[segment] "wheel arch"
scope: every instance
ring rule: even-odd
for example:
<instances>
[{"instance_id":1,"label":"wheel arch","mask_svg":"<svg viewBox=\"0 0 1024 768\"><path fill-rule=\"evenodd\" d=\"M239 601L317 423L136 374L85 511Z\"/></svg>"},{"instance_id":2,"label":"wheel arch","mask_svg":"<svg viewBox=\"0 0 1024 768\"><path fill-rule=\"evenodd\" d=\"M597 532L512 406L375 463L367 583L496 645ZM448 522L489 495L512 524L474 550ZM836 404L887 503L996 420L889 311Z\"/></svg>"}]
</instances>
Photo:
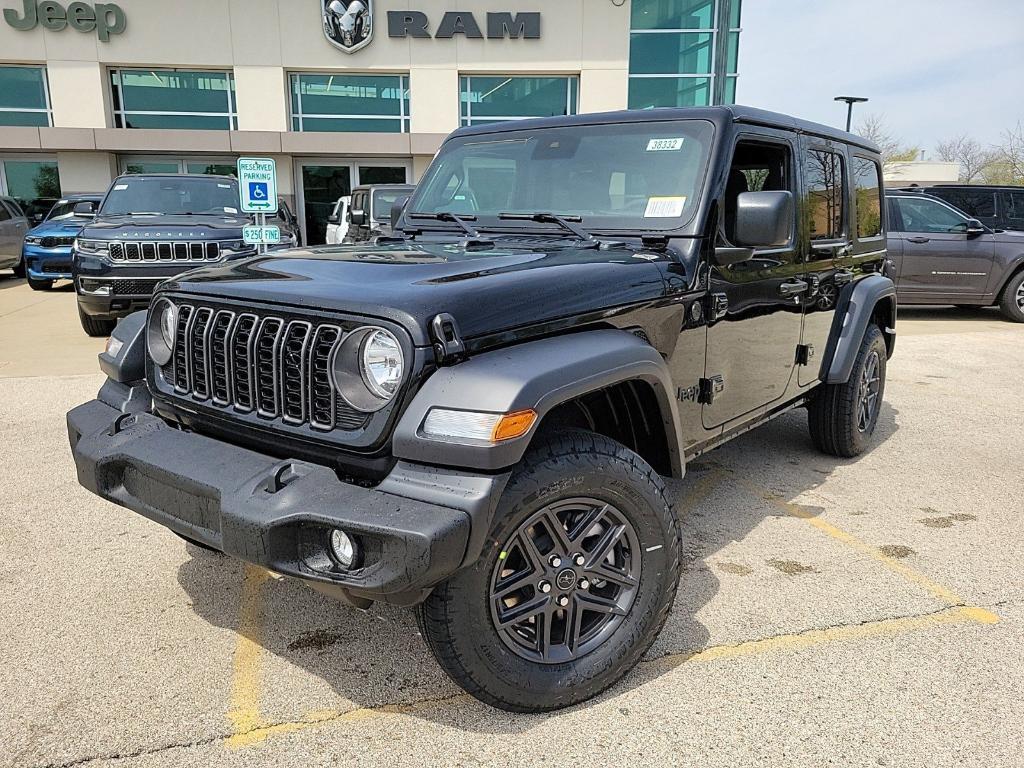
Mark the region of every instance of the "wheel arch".
<instances>
[{"instance_id":1,"label":"wheel arch","mask_svg":"<svg viewBox=\"0 0 1024 768\"><path fill-rule=\"evenodd\" d=\"M849 286L841 294L825 354L823 358L820 379L828 383L841 383L847 381L853 368L862 338L869 325L878 325L882 331L887 351L887 357L891 358L894 352L897 309L896 289L892 280L879 274L872 274Z\"/></svg>"},{"instance_id":2,"label":"wheel arch","mask_svg":"<svg viewBox=\"0 0 1024 768\"><path fill-rule=\"evenodd\" d=\"M623 442L664 474L681 477L685 469L671 373L659 352L639 337L623 330L593 330L533 341L479 355L459 364L439 369L428 378L400 420L393 435L393 454L400 459L437 465L497 471L512 466L522 458L538 432L562 426L587 428ZM423 435L420 428L429 410L434 407L495 413L510 413L526 409L534 409L539 417L529 432L519 438L492 445L436 440Z\"/></svg>"},{"instance_id":3,"label":"wheel arch","mask_svg":"<svg viewBox=\"0 0 1024 768\"><path fill-rule=\"evenodd\" d=\"M994 292L994 303L998 304L1010 283L1024 272L1024 254L1021 254L1009 267L1006 271L1006 275L999 285L998 289Z\"/></svg>"}]
</instances>

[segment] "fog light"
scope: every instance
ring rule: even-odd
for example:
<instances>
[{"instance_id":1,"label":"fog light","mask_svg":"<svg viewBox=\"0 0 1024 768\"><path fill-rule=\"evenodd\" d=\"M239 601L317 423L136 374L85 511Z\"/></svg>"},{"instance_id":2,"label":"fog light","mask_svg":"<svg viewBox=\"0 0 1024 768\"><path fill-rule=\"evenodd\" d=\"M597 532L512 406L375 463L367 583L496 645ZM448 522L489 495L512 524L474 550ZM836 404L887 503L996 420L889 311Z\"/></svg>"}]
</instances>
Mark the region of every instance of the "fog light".
<instances>
[{"instance_id":1,"label":"fog light","mask_svg":"<svg viewBox=\"0 0 1024 768\"><path fill-rule=\"evenodd\" d=\"M356 566L358 557L358 549L356 543L347 533L340 529L332 529L330 539L331 550L334 557L341 566L346 569L350 569Z\"/></svg>"},{"instance_id":2,"label":"fog light","mask_svg":"<svg viewBox=\"0 0 1024 768\"><path fill-rule=\"evenodd\" d=\"M105 351L108 356L115 359L123 347L123 342L112 335L108 340L106 346Z\"/></svg>"}]
</instances>

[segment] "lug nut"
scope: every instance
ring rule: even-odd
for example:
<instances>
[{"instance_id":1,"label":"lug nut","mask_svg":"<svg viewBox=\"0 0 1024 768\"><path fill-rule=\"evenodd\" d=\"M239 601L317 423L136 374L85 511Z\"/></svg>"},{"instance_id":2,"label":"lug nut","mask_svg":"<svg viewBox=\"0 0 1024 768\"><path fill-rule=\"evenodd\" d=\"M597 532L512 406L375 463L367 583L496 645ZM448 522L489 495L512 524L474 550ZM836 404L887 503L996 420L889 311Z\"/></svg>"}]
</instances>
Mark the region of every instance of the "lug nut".
<instances>
[{"instance_id":1,"label":"lug nut","mask_svg":"<svg viewBox=\"0 0 1024 768\"><path fill-rule=\"evenodd\" d=\"M552 555L549 559L550 566L554 568L558 568L561 564L561 558L556 555Z\"/></svg>"},{"instance_id":2,"label":"lug nut","mask_svg":"<svg viewBox=\"0 0 1024 768\"><path fill-rule=\"evenodd\" d=\"M569 599L566 595L562 595L557 598L558 605L563 607L569 604Z\"/></svg>"},{"instance_id":3,"label":"lug nut","mask_svg":"<svg viewBox=\"0 0 1024 768\"><path fill-rule=\"evenodd\" d=\"M587 590L590 586L590 582L585 578L580 580L578 585L580 589Z\"/></svg>"},{"instance_id":4,"label":"lug nut","mask_svg":"<svg viewBox=\"0 0 1024 768\"><path fill-rule=\"evenodd\" d=\"M576 566L583 566L585 563L585 557L581 554L577 554L573 556L573 561Z\"/></svg>"},{"instance_id":5,"label":"lug nut","mask_svg":"<svg viewBox=\"0 0 1024 768\"><path fill-rule=\"evenodd\" d=\"M546 594L551 591L551 584L547 581L541 581L538 586L540 592Z\"/></svg>"}]
</instances>

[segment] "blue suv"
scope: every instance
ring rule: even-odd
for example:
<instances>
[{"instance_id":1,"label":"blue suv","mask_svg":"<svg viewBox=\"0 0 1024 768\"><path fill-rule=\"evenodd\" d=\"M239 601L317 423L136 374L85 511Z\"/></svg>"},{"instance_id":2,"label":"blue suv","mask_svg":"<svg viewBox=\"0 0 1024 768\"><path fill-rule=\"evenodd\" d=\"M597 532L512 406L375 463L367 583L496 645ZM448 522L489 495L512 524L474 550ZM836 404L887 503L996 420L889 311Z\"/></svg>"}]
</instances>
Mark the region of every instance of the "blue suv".
<instances>
[{"instance_id":1,"label":"blue suv","mask_svg":"<svg viewBox=\"0 0 1024 768\"><path fill-rule=\"evenodd\" d=\"M56 279L71 279L72 246L81 229L93 218L83 213L80 206L77 216L74 209L81 204L91 204L93 210L97 208L102 198L102 194L78 194L65 197L56 202L43 221L25 235L22 247L22 264L29 286L34 290L49 290Z\"/></svg>"}]
</instances>

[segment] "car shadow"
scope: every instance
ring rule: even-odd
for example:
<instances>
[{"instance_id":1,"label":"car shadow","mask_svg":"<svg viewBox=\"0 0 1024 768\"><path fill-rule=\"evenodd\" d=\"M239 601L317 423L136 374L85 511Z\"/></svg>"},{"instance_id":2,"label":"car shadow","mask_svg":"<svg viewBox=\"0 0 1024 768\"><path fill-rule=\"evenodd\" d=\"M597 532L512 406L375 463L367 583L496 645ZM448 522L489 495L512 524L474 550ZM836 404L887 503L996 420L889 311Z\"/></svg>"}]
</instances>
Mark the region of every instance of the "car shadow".
<instances>
[{"instance_id":1,"label":"car shadow","mask_svg":"<svg viewBox=\"0 0 1024 768\"><path fill-rule=\"evenodd\" d=\"M905 320L964 321L978 320L991 321L1005 320L997 306L966 306L962 307L950 306L911 306L899 305L899 318Z\"/></svg>"},{"instance_id":2,"label":"car shadow","mask_svg":"<svg viewBox=\"0 0 1024 768\"><path fill-rule=\"evenodd\" d=\"M498 716L486 706L463 695L457 708L432 706L434 702L464 693L439 668L420 636L412 610L376 605L368 611L353 610L325 597L293 579L275 579L262 583L259 622L239 622L239 606L247 566L229 558L186 544L191 557L179 567L178 579L197 614L212 625L241 633L276 658L271 667L277 671L296 666L325 682L343 701L311 702L308 710L395 707L415 716L474 732L519 733L556 714ZM669 490L680 513L683 548L682 575L674 605L660 637L645 660L696 653L708 646L711 634L697 617L720 590L719 569L711 562L723 548L744 538L767 519L788 516L781 503L759 503L756 495L745 495L736 481L753 469L771 469L771 498L786 503L819 486L834 469L858 461L839 459L818 453L808 437L805 412L799 409L765 425L690 463L686 479L670 482ZM615 698L664 674L671 664L641 664L610 690L579 708ZM896 409L883 401L872 451L898 431ZM702 502L720 491L743 497L724 515L705 510ZM295 681L264 673L265 698L273 703L275 686L294 691ZM800 505L805 514L818 515L823 509ZM302 719L308 712L288 712L288 719Z\"/></svg>"}]
</instances>

